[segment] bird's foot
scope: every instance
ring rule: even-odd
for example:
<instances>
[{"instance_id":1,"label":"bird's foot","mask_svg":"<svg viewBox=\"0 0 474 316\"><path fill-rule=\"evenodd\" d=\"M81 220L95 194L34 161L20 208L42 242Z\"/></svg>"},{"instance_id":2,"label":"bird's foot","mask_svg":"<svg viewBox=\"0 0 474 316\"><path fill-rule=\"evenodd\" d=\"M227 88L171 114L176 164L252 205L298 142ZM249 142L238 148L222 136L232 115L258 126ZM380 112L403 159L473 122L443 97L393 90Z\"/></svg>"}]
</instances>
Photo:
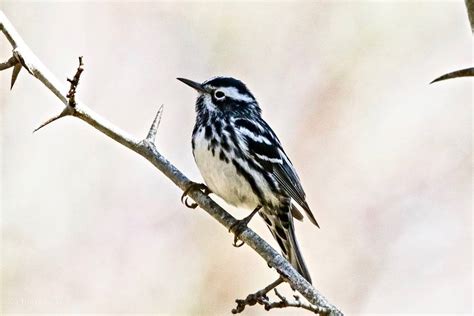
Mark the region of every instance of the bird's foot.
<instances>
[{"instance_id":1,"label":"bird's foot","mask_svg":"<svg viewBox=\"0 0 474 316\"><path fill-rule=\"evenodd\" d=\"M233 223L229 229L229 232L233 232L234 233L234 237L233 246L236 247L241 247L244 243L241 239L240 242L242 243L238 243L240 234L246 229L248 224L253 217L261 208L260 204L253 210L251 214L244 218L240 220L237 220L234 224Z\"/></svg>"},{"instance_id":2,"label":"bird's foot","mask_svg":"<svg viewBox=\"0 0 474 316\"><path fill-rule=\"evenodd\" d=\"M189 192L193 191L200 190L203 194L208 195L213 192L206 186L207 185L201 183L191 182L187 188L184 191L181 197L181 201L186 207L194 209L199 205L196 202L188 203L188 196Z\"/></svg>"}]
</instances>

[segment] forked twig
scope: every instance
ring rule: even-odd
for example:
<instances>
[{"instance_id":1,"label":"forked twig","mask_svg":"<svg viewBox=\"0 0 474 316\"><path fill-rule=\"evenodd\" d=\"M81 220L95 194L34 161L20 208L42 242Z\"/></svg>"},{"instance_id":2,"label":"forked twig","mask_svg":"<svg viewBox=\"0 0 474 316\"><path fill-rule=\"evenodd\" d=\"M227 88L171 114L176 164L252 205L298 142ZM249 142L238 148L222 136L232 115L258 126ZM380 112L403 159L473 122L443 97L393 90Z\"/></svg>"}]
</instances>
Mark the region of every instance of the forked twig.
<instances>
[{"instance_id":1,"label":"forked twig","mask_svg":"<svg viewBox=\"0 0 474 316\"><path fill-rule=\"evenodd\" d=\"M322 315L326 315L330 313L329 309L324 308L306 303L301 302L299 295L294 295L294 301L289 300L281 294L278 291L276 287L284 281L281 277L263 289L249 295L244 299L236 299L237 306L231 311L233 314L237 314L243 312L246 306L252 306L258 303L259 304L264 306L264 309L268 311L272 309L279 308L285 308L289 307L300 308L310 311L316 314ZM275 295L280 299L279 301L271 302L267 294L272 290L274 290Z\"/></svg>"},{"instance_id":2,"label":"forked twig","mask_svg":"<svg viewBox=\"0 0 474 316\"><path fill-rule=\"evenodd\" d=\"M81 75L84 70L83 58L81 55L79 58L79 65L74 76L72 80L67 79L70 83L70 88L68 93L66 96L68 100L68 105L64 108L62 112L55 116L49 119L40 125L40 126L33 130L33 133L53 122L63 117L70 115L74 115L74 112L76 104L75 97L77 88ZM12 85L13 87L13 82Z\"/></svg>"},{"instance_id":3,"label":"forked twig","mask_svg":"<svg viewBox=\"0 0 474 316\"><path fill-rule=\"evenodd\" d=\"M283 282L284 282L283 278L279 277L278 279L267 286L265 288L247 296L245 299L236 299L237 307L231 310L232 313L235 314L243 312L246 306L252 306L258 303L264 305L268 303L268 299L267 294L270 291L275 288Z\"/></svg>"}]
</instances>

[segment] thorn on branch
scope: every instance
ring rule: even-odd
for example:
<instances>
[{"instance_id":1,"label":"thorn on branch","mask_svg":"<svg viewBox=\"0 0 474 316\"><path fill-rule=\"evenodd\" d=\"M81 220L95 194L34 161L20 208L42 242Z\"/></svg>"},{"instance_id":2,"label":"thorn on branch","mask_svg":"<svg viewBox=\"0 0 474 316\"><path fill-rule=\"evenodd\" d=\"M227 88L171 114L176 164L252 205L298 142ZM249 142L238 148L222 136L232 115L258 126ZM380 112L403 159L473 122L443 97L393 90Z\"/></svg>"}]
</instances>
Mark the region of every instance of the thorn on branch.
<instances>
[{"instance_id":1,"label":"thorn on branch","mask_svg":"<svg viewBox=\"0 0 474 316\"><path fill-rule=\"evenodd\" d=\"M0 71L8 69L12 67L13 67L10 89L12 89L20 71L22 67L21 63L18 60L15 56L12 56L9 60L3 63L0 63Z\"/></svg>"},{"instance_id":2,"label":"thorn on branch","mask_svg":"<svg viewBox=\"0 0 474 316\"><path fill-rule=\"evenodd\" d=\"M68 106L64 108L64 110L59 114L49 119L43 123L33 131L33 133L53 122L65 116L72 115L74 114L76 104L75 97L76 92L82 72L84 71L82 56L79 56L79 65L76 72L72 80L68 78L67 81L71 83L70 90L66 96L68 99ZM12 87L14 82L14 78L12 78Z\"/></svg>"},{"instance_id":3,"label":"thorn on branch","mask_svg":"<svg viewBox=\"0 0 474 316\"><path fill-rule=\"evenodd\" d=\"M18 62L17 60L13 55L8 61L1 63L0 64L0 71L5 70L14 66L19 63Z\"/></svg>"},{"instance_id":4,"label":"thorn on branch","mask_svg":"<svg viewBox=\"0 0 474 316\"><path fill-rule=\"evenodd\" d=\"M474 67L472 68L468 68L452 72L439 77L433 80L430 84L440 81L454 78L465 77L474 76Z\"/></svg>"},{"instance_id":5,"label":"thorn on branch","mask_svg":"<svg viewBox=\"0 0 474 316\"><path fill-rule=\"evenodd\" d=\"M72 80L68 78L67 77L67 81L71 83L70 88L68 93L66 97L69 99L68 104L69 106L74 108L76 104L75 96L77 87L79 83L80 77L82 73L84 70L82 56L80 56L79 59L79 65L75 74Z\"/></svg>"},{"instance_id":6,"label":"thorn on branch","mask_svg":"<svg viewBox=\"0 0 474 316\"><path fill-rule=\"evenodd\" d=\"M22 54L19 52L18 47L13 50L13 55L21 65L22 66L32 75L33 75L33 70L29 64L27 63L26 62Z\"/></svg>"},{"instance_id":7,"label":"thorn on branch","mask_svg":"<svg viewBox=\"0 0 474 316\"><path fill-rule=\"evenodd\" d=\"M159 108L156 114L149 131L147 136L146 139L149 143L154 143L156 138L157 131L160 124L164 106L163 103Z\"/></svg>"},{"instance_id":8,"label":"thorn on branch","mask_svg":"<svg viewBox=\"0 0 474 316\"><path fill-rule=\"evenodd\" d=\"M10 90L12 90L13 87L19 74L21 69L22 69L22 65L19 63L17 63L13 68L11 80Z\"/></svg>"},{"instance_id":9,"label":"thorn on branch","mask_svg":"<svg viewBox=\"0 0 474 316\"><path fill-rule=\"evenodd\" d=\"M33 134L34 133L40 129L53 122L65 116L71 115L72 113L71 108L67 107L62 111L62 112L54 117L49 119L40 125L40 126L33 130Z\"/></svg>"}]
</instances>

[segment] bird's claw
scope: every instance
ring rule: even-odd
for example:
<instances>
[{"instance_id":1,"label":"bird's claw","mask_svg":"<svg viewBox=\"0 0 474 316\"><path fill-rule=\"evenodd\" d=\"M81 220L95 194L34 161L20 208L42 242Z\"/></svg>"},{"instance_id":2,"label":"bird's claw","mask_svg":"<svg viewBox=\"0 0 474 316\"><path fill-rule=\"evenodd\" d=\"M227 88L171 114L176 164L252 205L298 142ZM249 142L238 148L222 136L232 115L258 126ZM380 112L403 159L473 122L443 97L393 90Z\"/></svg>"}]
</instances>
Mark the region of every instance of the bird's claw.
<instances>
[{"instance_id":1,"label":"bird's claw","mask_svg":"<svg viewBox=\"0 0 474 316\"><path fill-rule=\"evenodd\" d=\"M236 236L235 234L233 243L232 245L237 248L238 248L244 245L246 243L244 242L243 241L239 239L237 235ZM240 243L237 242L241 241L240 242Z\"/></svg>"},{"instance_id":2,"label":"bird's claw","mask_svg":"<svg viewBox=\"0 0 474 316\"><path fill-rule=\"evenodd\" d=\"M187 207L193 209L197 208L198 204L194 202L190 203L188 201L188 196L189 192L197 190L200 190L203 194L208 195L213 192L205 185L201 183L192 182L184 191L181 197L181 202Z\"/></svg>"},{"instance_id":3,"label":"bird's claw","mask_svg":"<svg viewBox=\"0 0 474 316\"><path fill-rule=\"evenodd\" d=\"M260 210L261 206L257 206L252 212L251 214L244 218L240 220L238 220L230 226L229 231L234 233L234 237L233 246L238 248L239 247L243 246L245 242L239 239L239 237L242 233L247 227L248 224L255 214ZM239 240L242 243L238 243Z\"/></svg>"},{"instance_id":4,"label":"bird's claw","mask_svg":"<svg viewBox=\"0 0 474 316\"><path fill-rule=\"evenodd\" d=\"M239 239L239 237L243 231L247 228L247 225L249 221L247 217L241 220L237 220L234 224L233 223L229 229L229 232L233 232L234 234L233 246L237 248L238 248L244 245L243 241Z\"/></svg>"},{"instance_id":5,"label":"bird's claw","mask_svg":"<svg viewBox=\"0 0 474 316\"><path fill-rule=\"evenodd\" d=\"M197 208L198 204L194 202L189 203L188 201L188 197L186 195L183 202L183 197L181 198L181 202L187 207L193 209Z\"/></svg>"}]
</instances>

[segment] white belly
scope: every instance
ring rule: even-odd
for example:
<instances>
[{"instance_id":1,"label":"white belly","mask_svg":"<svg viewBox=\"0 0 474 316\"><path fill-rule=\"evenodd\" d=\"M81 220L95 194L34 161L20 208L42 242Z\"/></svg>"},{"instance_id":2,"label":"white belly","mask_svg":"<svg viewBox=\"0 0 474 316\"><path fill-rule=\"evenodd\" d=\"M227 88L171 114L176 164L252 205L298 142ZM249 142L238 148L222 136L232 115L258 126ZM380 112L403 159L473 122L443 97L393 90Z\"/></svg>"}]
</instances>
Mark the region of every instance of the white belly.
<instances>
[{"instance_id":1,"label":"white belly","mask_svg":"<svg viewBox=\"0 0 474 316\"><path fill-rule=\"evenodd\" d=\"M220 150L218 146L215 149L214 156L208 148L209 143L204 137L204 128L196 134L195 141L194 156L196 163L205 182L212 192L216 194L230 204L240 208L253 209L260 204L250 185L243 176L239 175L228 154L227 153L228 163L219 158Z\"/></svg>"}]
</instances>

